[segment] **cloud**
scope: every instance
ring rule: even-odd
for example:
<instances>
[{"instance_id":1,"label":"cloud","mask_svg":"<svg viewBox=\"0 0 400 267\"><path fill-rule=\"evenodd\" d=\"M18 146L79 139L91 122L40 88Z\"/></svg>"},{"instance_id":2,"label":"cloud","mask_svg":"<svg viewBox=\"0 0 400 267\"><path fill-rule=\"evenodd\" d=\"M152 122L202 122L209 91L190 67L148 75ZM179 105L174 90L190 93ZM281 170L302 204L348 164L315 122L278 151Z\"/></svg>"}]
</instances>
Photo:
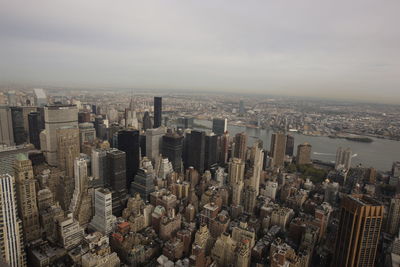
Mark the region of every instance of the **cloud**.
<instances>
[{"instance_id":1,"label":"cloud","mask_svg":"<svg viewBox=\"0 0 400 267\"><path fill-rule=\"evenodd\" d=\"M16 82L36 84L40 83L67 86L73 85L114 86L145 88L172 88L192 90L216 90L256 92L335 97L372 97L387 94L387 101L400 101L400 79L397 74L400 69L400 30L396 12L400 7L400 2L394 0L382 1L363 0L345 1L319 1L315 0L287 1L131 1L126 0L116 1L95 0L77 1L0 1L0 83Z\"/></svg>"}]
</instances>

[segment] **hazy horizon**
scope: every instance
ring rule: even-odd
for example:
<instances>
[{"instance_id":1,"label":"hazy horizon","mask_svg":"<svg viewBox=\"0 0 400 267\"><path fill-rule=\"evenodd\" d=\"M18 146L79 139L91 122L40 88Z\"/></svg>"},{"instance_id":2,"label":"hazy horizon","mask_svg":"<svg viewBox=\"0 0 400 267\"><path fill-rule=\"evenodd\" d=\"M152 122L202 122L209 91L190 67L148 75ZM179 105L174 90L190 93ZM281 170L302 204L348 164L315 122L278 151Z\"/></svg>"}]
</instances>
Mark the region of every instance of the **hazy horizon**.
<instances>
[{"instance_id":1,"label":"hazy horizon","mask_svg":"<svg viewBox=\"0 0 400 267\"><path fill-rule=\"evenodd\" d=\"M400 6L400 2L391 0L385 2L366 0L321 2L317 1L276 2L236 1L161 1L144 2L128 1L113 2L88 0L83 2L73 1L64 2L45 1L1 1L0 16L0 85L20 84L37 86L129 88L232 92L240 93L344 99L373 102L400 103L400 32L397 15Z\"/></svg>"}]
</instances>

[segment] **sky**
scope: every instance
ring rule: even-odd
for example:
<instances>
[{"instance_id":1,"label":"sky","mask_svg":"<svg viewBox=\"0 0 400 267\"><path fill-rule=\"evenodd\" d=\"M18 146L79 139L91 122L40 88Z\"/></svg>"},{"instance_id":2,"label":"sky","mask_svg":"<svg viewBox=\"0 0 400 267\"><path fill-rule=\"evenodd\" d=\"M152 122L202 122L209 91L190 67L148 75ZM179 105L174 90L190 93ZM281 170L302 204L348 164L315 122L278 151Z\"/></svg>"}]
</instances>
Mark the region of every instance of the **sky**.
<instances>
[{"instance_id":1,"label":"sky","mask_svg":"<svg viewBox=\"0 0 400 267\"><path fill-rule=\"evenodd\" d=\"M124 0L110 1L98 0L70 1L50 0L46 1L0 0L0 85L15 84L67 86L156 89L175 89L195 91L214 91L324 97L331 98L400 103L400 0L298 0L294 1L284 0L245 0L180 0L144 1Z\"/></svg>"}]
</instances>

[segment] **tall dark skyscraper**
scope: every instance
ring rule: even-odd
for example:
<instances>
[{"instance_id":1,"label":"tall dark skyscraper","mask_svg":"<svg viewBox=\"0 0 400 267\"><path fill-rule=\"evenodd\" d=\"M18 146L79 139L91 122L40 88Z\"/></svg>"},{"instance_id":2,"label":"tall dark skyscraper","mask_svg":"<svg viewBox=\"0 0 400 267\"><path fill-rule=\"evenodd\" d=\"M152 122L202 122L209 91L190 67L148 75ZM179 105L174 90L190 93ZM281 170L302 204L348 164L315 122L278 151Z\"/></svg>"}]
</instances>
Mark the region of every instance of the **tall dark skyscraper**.
<instances>
[{"instance_id":1,"label":"tall dark skyscraper","mask_svg":"<svg viewBox=\"0 0 400 267\"><path fill-rule=\"evenodd\" d=\"M216 135L220 135L224 134L227 130L227 119L224 119L214 118L212 124L212 130Z\"/></svg>"},{"instance_id":2,"label":"tall dark skyscraper","mask_svg":"<svg viewBox=\"0 0 400 267\"><path fill-rule=\"evenodd\" d=\"M127 188L128 188L138 170L140 161L139 152L140 145L139 134L139 130L123 130L118 132L118 149L124 151L126 154L126 184Z\"/></svg>"},{"instance_id":3,"label":"tall dark skyscraper","mask_svg":"<svg viewBox=\"0 0 400 267\"><path fill-rule=\"evenodd\" d=\"M337 235L335 249L335 255L333 258L333 266L375 266L376 251L378 245L381 227L383 218L384 208L380 203L365 195L349 195L341 200L340 219L338 233Z\"/></svg>"},{"instance_id":4,"label":"tall dark skyscraper","mask_svg":"<svg viewBox=\"0 0 400 267\"><path fill-rule=\"evenodd\" d=\"M214 167L216 167L217 163L218 155L217 157L218 149L217 151L218 145L218 136L214 134L210 134L205 136L205 157L204 164L205 170L209 170Z\"/></svg>"},{"instance_id":5,"label":"tall dark skyscraper","mask_svg":"<svg viewBox=\"0 0 400 267\"><path fill-rule=\"evenodd\" d=\"M120 150L116 149L111 149L107 151L107 174L112 191L113 214L120 216L125 205L127 197L126 172L126 153Z\"/></svg>"},{"instance_id":6,"label":"tall dark skyscraper","mask_svg":"<svg viewBox=\"0 0 400 267\"><path fill-rule=\"evenodd\" d=\"M96 136L101 139L102 139L104 133L103 133L102 129L103 121L103 117L101 116L96 116L95 119L94 123L94 127L96 132Z\"/></svg>"},{"instance_id":7,"label":"tall dark skyscraper","mask_svg":"<svg viewBox=\"0 0 400 267\"><path fill-rule=\"evenodd\" d=\"M10 107L11 111L12 124L13 128L14 140L15 144L18 145L25 143L27 140L26 132L25 131L24 126L23 113L23 109L20 107Z\"/></svg>"},{"instance_id":8,"label":"tall dark skyscraper","mask_svg":"<svg viewBox=\"0 0 400 267\"><path fill-rule=\"evenodd\" d=\"M162 154L163 156L168 158L168 159L172 164L174 171L179 172L179 173L183 171L182 168L182 162L183 140L183 136L180 135L176 133L168 133L162 137Z\"/></svg>"},{"instance_id":9,"label":"tall dark skyscraper","mask_svg":"<svg viewBox=\"0 0 400 267\"><path fill-rule=\"evenodd\" d=\"M41 121L41 117L39 112L32 112L28 114L29 136L29 141L34 145L36 149L40 149L40 131L44 129L40 128L42 124Z\"/></svg>"},{"instance_id":10,"label":"tall dark skyscraper","mask_svg":"<svg viewBox=\"0 0 400 267\"><path fill-rule=\"evenodd\" d=\"M205 131L196 131L194 130L186 134L185 139L185 155L184 159L185 169L186 169L192 166L200 173L204 172L205 147Z\"/></svg>"},{"instance_id":11,"label":"tall dark skyscraper","mask_svg":"<svg viewBox=\"0 0 400 267\"><path fill-rule=\"evenodd\" d=\"M289 156L293 156L294 150L294 137L291 135L287 135L286 140L286 152L285 154Z\"/></svg>"},{"instance_id":12,"label":"tall dark skyscraper","mask_svg":"<svg viewBox=\"0 0 400 267\"><path fill-rule=\"evenodd\" d=\"M162 97L154 97L154 128L157 128L161 126L162 120Z\"/></svg>"}]
</instances>

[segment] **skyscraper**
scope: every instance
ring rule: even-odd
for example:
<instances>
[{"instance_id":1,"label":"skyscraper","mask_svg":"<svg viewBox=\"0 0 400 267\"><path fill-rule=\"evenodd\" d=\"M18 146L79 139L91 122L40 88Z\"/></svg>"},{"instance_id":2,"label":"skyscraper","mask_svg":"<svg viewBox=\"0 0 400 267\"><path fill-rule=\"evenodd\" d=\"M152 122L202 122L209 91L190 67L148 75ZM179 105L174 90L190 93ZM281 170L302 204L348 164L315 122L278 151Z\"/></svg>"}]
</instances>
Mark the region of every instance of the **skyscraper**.
<instances>
[{"instance_id":1,"label":"skyscraper","mask_svg":"<svg viewBox=\"0 0 400 267\"><path fill-rule=\"evenodd\" d=\"M149 112L147 111L145 111L143 117L143 123L142 127L145 132L148 129L152 128L152 124Z\"/></svg>"},{"instance_id":2,"label":"skyscraper","mask_svg":"<svg viewBox=\"0 0 400 267\"><path fill-rule=\"evenodd\" d=\"M26 266L26 257L25 253L21 220L17 217L17 206L14 185L15 182L13 177L8 174L0 175L0 237L0 252L2 257L10 267L15 267Z\"/></svg>"},{"instance_id":3,"label":"skyscraper","mask_svg":"<svg viewBox=\"0 0 400 267\"><path fill-rule=\"evenodd\" d=\"M45 130L42 131L40 135L40 142L41 150L44 152L47 163L52 166L58 166L57 151L58 148L57 131L59 128L66 127L78 128L78 110L76 105L51 105L49 106L45 106L44 110L45 126ZM79 144L79 137L78 140L78 146Z\"/></svg>"},{"instance_id":4,"label":"skyscraper","mask_svg":"<svg viewBox=\"0 0 400 267\"><path fill-rule=\"evenodd\" d=\"M242 100L240 100L239 105L239 116L244 116L245 112L244 101Z\"/></svg>"},{"instance_id":5,"label":"skyscraper","mask_svg":"<svg viewBox=\"0 0 400 267\"><path fill-rule=\"evenodd\" d=\"M205 132L203 131L196 131L194 130L189 133L187 133L185 138L187 138L187 140L185 140L186 145L185 149L187 154L185 165L186 170L189 167L194 167L199 173L203 173L204 171L205 148Z\"/></svg>"},{"instance_id":6,"label":"skyscraper","mask_svg":"<svg viewBox=\"0 0 400 267\"><path fill-rule=\"evenodd\" d=\"M128 128L132 128L138 130L138 120L136 114L135 107L134 109L133 97L131 97L129 108L125 109L125 127Z\"/></svg>"},{"instance_id":7,"label":"skyscraper","mask_svg":"<svg viewBox=\"0 0 400 267\"><path fill-rule=\"evenodd\" d=\"M47 105L47 97L43 89L41 88L36 88L34 89L35 101L35 105L41 107Z\"/></svg>"},{"instance_id":8,"label":"skyscraper","mask_svg":"<svg viewBox=\"0 0 400 267\"><path fill-rule=\"evenodd\" d=\"M212 130L216 135L220 135L224 134L227 130L227 119L225 119L213 118L212 126Z\"/></svg>"},{"instance_id":9,"label":"skyscraper","mask_svg":"<svg viewBox=\"0 0 400 267\"><path fill-rule=\"evenodd\" d=\"M167 134L163 136L162 143L162 154L163 156L168 158L168 159L172 164L174 171L180 173L182 172L182 160L183 140L183 136L180 135L176 133L167 133Z\"/></svg>"},{"instance_id":10,"label":"skyscraper","mask_svg":"<svg viewBox=\"0 0 400 267\"><path fill-rule=\"evenodd\" d=\"M146 132L146 156L154 163L157 161L159 156L161 152L161 148L162 144L163 136L165 133L165 128L163 127L158 127L160 128L151 129L147 129Z\"/></svg>"},{"instance_id":11,"label":"skyscraper","mask_svg":"<svg viewBox=\"0 0 400 267\"><path fill-rule=\"evenodd\" d=\"M235 139L234 142L235 144L234 157L242 159L244 161L246 160L247 144L247 137L246 133L242 132L244 133L239 133L235 135Z\"/></svg>"},{"instance_id":12,"label":"skyscraper","mask_svg":"<svg viewBox=\"0 0 400 267\"><path fill-rule=\"evenodd\" d=\"M294 138L293 136L288 134L286 138L286 152L285 154L291 157L293 156L294 148Z\"/></svg>"},{"instance_id":13,"label":"skyscraper","mask_svg":"<svg viewBox=\"0 0 400 267\"><path fill-rule=\"evenodd\" d=\"M232 203L235 207L236 206L240 205L241 201L241 195L244 184L243 180L244 180L245 163L239 158L232 158L229 163L228 174L228 182L232 189Z\"/></svg>"},{"instance_id":14,"label":"skyscraper","mask_svg":"<svg viewBox=\"0 0 400 267\"><path fill-rule=\"evenodd\" d=\"M309 143L306 143L298 145L297 150L296 163L299 165L311 164L312 163L311 158L311 151L312 147Z\"/></svg>"},{"instance_id":15,"label":"skyscraper","mask_svg":"<svg viewBox=\"0 0 400 267\"><path fill-rule=\"evenodd\" d=\"M107 176L109 180L110 185L112 189L112 196L113 214L120 216L125 205L127 197L126 172L126 153L120 150L116 149L111 149L107 151Z\"/></svg>"},{"instance_id":16,"label":"skyscraper","mask_svg":"<svg viewBox=\"0 0 400 267\"><path fill-rule=\"evenodd\" d=\"M23 109L20 107L11 107L11 114L13 131L14 141L16 145L24 144L27 140L27 135L25 131L24 125L23 114Z\"/></svg>"},{"instance_id":17,"label":"skyscraper","mask_svg":"<svg viewBox=\"0 0 400 267\"><path fill-rule=\"evenodd\" d=\"M109 234L113 229L114 225L116 221L116 217L112 213L112 196L111 192L107 189L101 188L95 189L94 198L95 214L90 224L95 230L99 231L105 235Z\"/></svg>"},{"instance_id":18,"label":"skyscraper","mask_svg":"<svg viewBox=\"0 0 400 267\"><path fill-rule=\"evenodd\" d=\"M75 158L79 156L80 152L79 137L79 129L71 127L64 127L56 130L57 146L57 155L58 165L59 169L65 171L65 176L72 178L74 177L74 162Z\"/></svg>"},{"instance_id":19,"label":"skyscraper","mask_svg":"<svg viewBox=\"0 0 400 267\"><path fill-rule=\"evenodd\" d=\"M250 181L249 185L255 190L256 194L258 197L260 184L261 174L263 167L264 157L264 153L262 147L259 140L252 145L250 156L250 161L251 165L249 170L250 174L250 178L249 176Z\"/></svg>"},{"instance_id":20,"label":"skyscraper","mask_svg":"<svg viewBox=\"0 0 400 267\"><path fill-rule=\"evenodd\" d=\"M155 191L154 180L155 178L153 169L151 166L148 168L140 168L134 178L133 182L131 183L130 192L131 196L135 196L136 193L139 193L141 197L145 202L150 200L149 199L149 194Z\"/></svg>"},{"instance_id":21,"label":"skyscraper","mask_svg":"<svg viewBox=\"0 0 400 267\"><path fill-rule=\"evenodd\" d=\"M15 176L16 188L18 207L18 212L19 216L22 220L23 227L25 239L28 242L30 242L40 238L41 234L40 229L38 209L37 205L36 196L35 182L32 165L31 161L23 154L18 154L14 163L14 170Z\"/></svg>"},{"instance_id":22,"label":"skyscraper","mask_svg":"<svg viewBox=\"0 0 400 267\"><path fill-rule=\"evenodd\" d=\"M92 212L91 198L88 194L88 170L86 160L82 157L77 157L74 162L74 169L75 186L72 199L70 204L69 211L73 213L74 217L79 221L80 225L85 225L89 223Z\"/></svg>"},{"instance_id":23,"label":"skyscraper","mask_svg":"<svg viewBox=\"0 0 400 267\"><path fill-rule=\"evenodd\" d=\"M162 97L154 97L154 128L157 128L161 126L162 120Z\"/></svg>"},{"instance_id":24,"label":"skyscraper","mask_svg":"<svg viewBox=\"0 0 400 267\"><path fill-rule=\"evenodd\" d=\"M126 153L126 187L128 188L133 179L134 175L136 174L139 167L140 159L139 151L140 146L139 137L139 130L124 130L118 132L118 149Z\"/></svg>"},{"instance_id":25,"label":"skyscraper","mask_svg":"<svg viewBox=\"0 0 400 267\"><path fill-rule=\"evenodd\" d=\"M350 148L345 149L341 147L340 146L337 150L336 156L335 169L342 169L349 170L351 166L351 162L352 152Z\"/></svg>"},{"instance_id":26,"label":"skyscraper","mask_svg":"<svg viewBox=\"0 0 400 267\"><path fill-rule=\"evenodd\" d=\"M32 112L28 114L29 134L29 139L30 143L34 145L36 149L40 149L40 134L41 130L44 130L41 127L42 123L41 122L41 117L39 112Z\"/></svg>"},{"instance_id":27,"label":"skyscraper","mask_svg":"<svg viewBox=\"0 0 400 267\"><path fill-rule=\"evenodd\" d=\"M226 132L220 137L220 149L219 153L220 153L219 157L219 161L221 165L224 165L228 163L229 157L229 151L230 141L229 134L230 133Z\"/></svg>"},{"instance_id":28,"label":"skyscraper","mask_svg":"<svg viewBox=\"0 0 400 267\"><path fill-rule=\"evenodd\" d=\"M12 125L11 111L9 107L5 106L0 106L0 144L4 144L8 146L14 145L13 124Z\"/></svg>"},{"instance_id":29,"label":"skyscraper","mask_svg":"<svg viewBox=\"0 0 400 267\"><path fill-rule=\"evenodd\" d=\"M218 145L218 136L212 133L205 135L205 157L204 166L206 170L209 170L214 167L215 169L217 166L217 162L218 156L217 154L218 150L217 151Z\"/></svg>"},{"instance_id":30,"label":"skyscraper","mask_svg":"<svg viewBox=\"0 0 400 267\"><path fill-rule=\"evenodd\" d=\"M271 162L272 167L277 168L282 167L284 166L284 162L286 149L286 135L282 133L273 133L271 137L271 147L270 151L272 159L272 164Z\"/></svg>"},{"instance_id":31,"label":"skyscraper","mask_svg":"<svg viewBox=\"0 0 400 267\"><path fill-rule=\"evenodd\" d=\"M364 195L349 195L342 199L340 214L340 219L335 248L335 255L333 258L333 266L375 266L375 258L380 234L381 226L383 218L384 208L381 204L369 197Z\"/></svg>"},{"instance_id":32,"label":"skyscraper","mask_svg":"<svg viewBox=\"0 0 400 267\"><path fill-rule=\"evenodd\" d=\"M389 233L393 235L397 235L399 233L400 221L400 195L395 196L397 197L391 199L389 209L386 227L386 231Z\"/></svg>"},{"instance_id":33,"label":"skyscraper","mask_svg":"<svg viewBox=\"0 0 400 267\"><path fill-rule=\"evenodd\" d=\"M92 160L91 164L92 174L94 180L97 185L103 186L107 186L109 185L109 181L107 175L108 170L107 166L107 150L105 149L93 149L92 152Z\"/></svg>"}]
</instances>

